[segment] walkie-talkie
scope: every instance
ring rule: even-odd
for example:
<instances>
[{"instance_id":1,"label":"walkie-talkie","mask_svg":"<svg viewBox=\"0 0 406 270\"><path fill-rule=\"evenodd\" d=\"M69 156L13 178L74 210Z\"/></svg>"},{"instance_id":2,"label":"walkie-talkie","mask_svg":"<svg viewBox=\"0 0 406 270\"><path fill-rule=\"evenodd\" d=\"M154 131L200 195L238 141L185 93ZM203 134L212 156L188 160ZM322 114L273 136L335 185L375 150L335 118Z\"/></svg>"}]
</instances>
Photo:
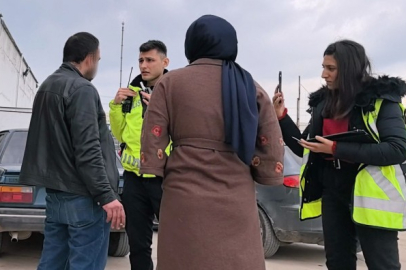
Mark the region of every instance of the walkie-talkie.
<instances>
[{"instance_id":1,"label":"walkie-talkie","mask_svg":"<svg viewBox=\"0 0 406 270\"><path fill-rule=\"evenodd\" d=\"M122 112L125 113L130 113L132 108L133 102L133 98L134 97L130 96L123 101L122 106ZM132 66L131 69L129 79L127 86L127 89L130 86L130 82L133 68Z\"/></svg>"}]
</instances>

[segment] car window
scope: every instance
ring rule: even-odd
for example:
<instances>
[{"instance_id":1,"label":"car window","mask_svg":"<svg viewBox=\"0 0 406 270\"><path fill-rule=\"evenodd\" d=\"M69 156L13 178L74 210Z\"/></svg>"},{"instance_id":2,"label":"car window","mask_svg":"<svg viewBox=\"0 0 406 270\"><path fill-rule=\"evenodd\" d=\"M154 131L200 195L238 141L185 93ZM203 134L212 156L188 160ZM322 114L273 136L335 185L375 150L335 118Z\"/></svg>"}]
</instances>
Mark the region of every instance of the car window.
<instances>
[{"instance_id":1,"label":"car window","mask_svg":"<svg viewBox=\"0 0 406 270\"><path fill-rule=\"evenodd\" d=\"M2 164L6 164L21 165L22 163L25 148L27 139L27 132L13 132L11 138L6 146L1 162Z\"/></svg>"},{"instance_id":2,"label":"car window","mask_svg":"<svg viewBox=\"0 0 406 270\"><path fill-rule=\"evenodd\" d=\"M301 163L301 158L300 158L293 153L288 147L285 147L284 164L284 174L288 176L291 175L299 175L300 171Z\"/></svg>"}]
</instances>

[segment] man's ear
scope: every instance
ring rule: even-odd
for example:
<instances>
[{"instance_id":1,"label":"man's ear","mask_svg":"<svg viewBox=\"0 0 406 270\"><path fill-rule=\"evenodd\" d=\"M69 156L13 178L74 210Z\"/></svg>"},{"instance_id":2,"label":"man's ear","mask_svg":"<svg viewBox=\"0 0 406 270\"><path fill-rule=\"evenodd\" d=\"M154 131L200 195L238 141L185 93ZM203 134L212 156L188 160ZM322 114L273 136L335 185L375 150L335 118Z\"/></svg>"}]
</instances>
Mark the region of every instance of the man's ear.
<instances>
[{"instance_id":1,"label":"man's ear","mask_svg":"<svg viewBox=\"0 0 406 270\"><path fill-rule=\"evenodd\" d=\"M93 60L93 56L92 54L88 54L83 61L83 64L88 67L89 66L91 65Z\"/></svg>"},{"instance_id":2,"label":"man's ear","mask_svg":"<svg viewBox=\"0 0 406 270\"><path fill-rule=\"evenodd\" d=\"M163 61L164 62L164 66L165 68L168 67L170 61L169 58L166 57Z\"/></svg>"}]
</instances>

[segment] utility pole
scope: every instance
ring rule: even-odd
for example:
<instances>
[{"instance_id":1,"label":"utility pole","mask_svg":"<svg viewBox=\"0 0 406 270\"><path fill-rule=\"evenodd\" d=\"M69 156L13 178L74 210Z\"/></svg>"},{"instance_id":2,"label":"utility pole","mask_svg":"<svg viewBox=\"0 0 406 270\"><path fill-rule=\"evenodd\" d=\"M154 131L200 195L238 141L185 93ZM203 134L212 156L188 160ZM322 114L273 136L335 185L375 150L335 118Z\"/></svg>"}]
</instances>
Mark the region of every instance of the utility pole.
<instances>
[{"instance_id":1,"label":"utility pole","mask_svg":"<svg viewBox=\"0 0 406 270\"><path fill-rule=\"evenodd\" d=\"M301 90L301 79L299 75L299 86L298 90L297 107L297 123L296 123L298 128L300 129L300 106Z\"/></svg>"},{"instance_id":2,"label":"utility pole","mask_svg":"<svg viewBox=\"0 0 406 270\"><path fill-rule=\"evenodd\" d=\"M122 70L123 54L123 45L124 29L124 22L122 22L122 30L121 45L121 51L120 66L120 89L122 86Z\"/></svg>"}]
</instances>

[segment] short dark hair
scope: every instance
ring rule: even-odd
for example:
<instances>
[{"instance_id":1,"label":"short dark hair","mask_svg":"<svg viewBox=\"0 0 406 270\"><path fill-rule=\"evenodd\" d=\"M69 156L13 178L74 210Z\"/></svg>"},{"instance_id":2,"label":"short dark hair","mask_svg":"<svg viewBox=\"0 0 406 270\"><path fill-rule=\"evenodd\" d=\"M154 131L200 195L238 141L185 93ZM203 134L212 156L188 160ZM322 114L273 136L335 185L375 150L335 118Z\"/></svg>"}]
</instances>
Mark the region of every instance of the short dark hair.
<instances>
[{"instance_id":1,"label":"short dark hair","mask_svg":"<svg viewBox=\"0 0 406 270\"><path fill-rule=\"evenodd\" d=\"M167 49L166 45L162 42L158 40L150 40L147 42L143 43L140 47L140 52L147 52L152 50L155 49L160 53L161 53L166 56L167 56Z\"/></svg>"},{"instance_id":2,"label":"short dark hair","mask_svg":"<svg viewBox=\"0 0 406 270\"><path fill-rule=\"evenodd\" d=\"M337 68L338 74L337 78L338 82L338 91L328 91L327 102L324 111L324 117L339 119L346 117L351 111L355 102L355 98L362 90L362 84L371 79L371 65L365 50L361 44L351 40L341 40L329 45L324 52L324 56L328 55L333 56L337 63Z\"/></svg>"},{"instance_id":3,"label":"short dark hair","mask_svg":"<svg viewBox=\"0 0 406 270\"><path fill-rule=\"evenodd\" d=\"M94 53L98 50L99 46L99 41L96 37L89 33L85 32L79 32L70 37L66 42L64 47L63 54L63 62L68 62L81 63L89 54Z\"/></svg>"}]
</instances>

